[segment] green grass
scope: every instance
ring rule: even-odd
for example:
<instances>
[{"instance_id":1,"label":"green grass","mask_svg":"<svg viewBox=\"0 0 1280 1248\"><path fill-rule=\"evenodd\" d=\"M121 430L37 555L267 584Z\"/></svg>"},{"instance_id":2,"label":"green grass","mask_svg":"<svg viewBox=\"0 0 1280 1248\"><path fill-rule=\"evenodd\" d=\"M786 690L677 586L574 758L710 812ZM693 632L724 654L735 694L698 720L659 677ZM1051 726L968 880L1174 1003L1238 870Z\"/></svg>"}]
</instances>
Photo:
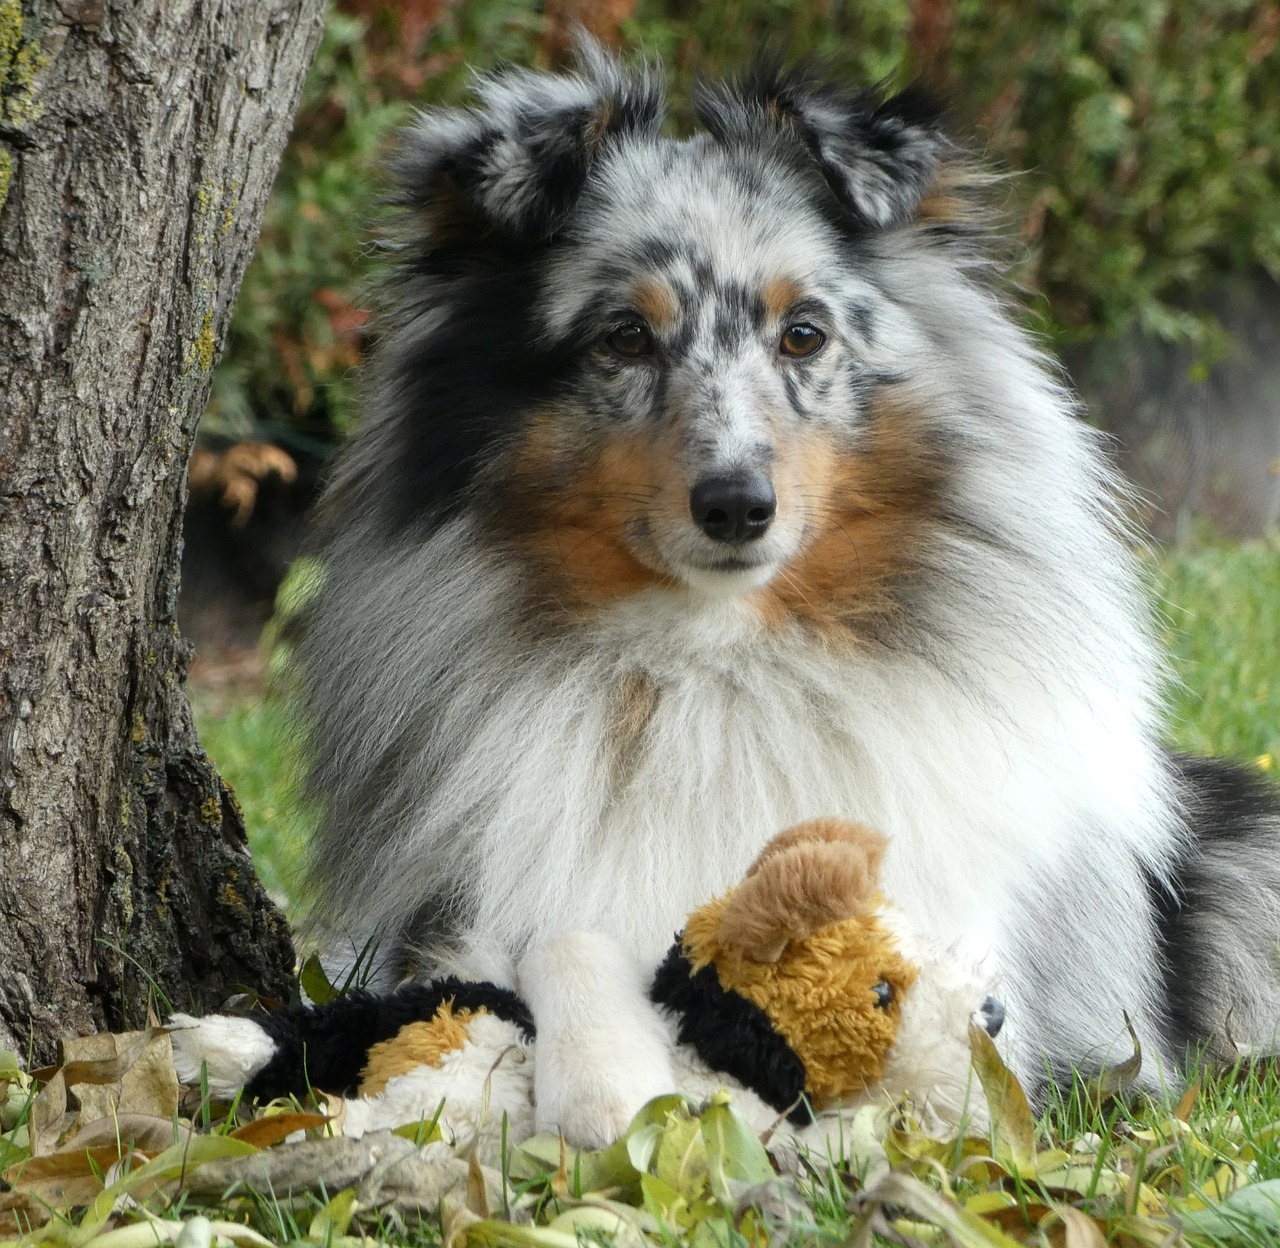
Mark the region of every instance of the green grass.
<instances>
[{"instance_id":1,"label":"green grass","mask_svg":"<svg viewBox=\"0 0 1280 1248\"><path fill-rule=\"evenodd\" d=\"M1158 561L1157 584L1160 603L1167 618L1166 639L1180 685L1171 691L1172 737L1175 744L1194 753L1220 754L1250 759L1266 755L1280 761L1280 535L1267 540L1239 545L1204 543L1184 552L1170 554Z\"/></svg>"},{"instance_id":2,"label":"green grass","mask_svg":"<svg viewBox=\"0 0 1280 1248\"><path fill-rule=\"evenodd\" d=\"M1095 1090L1081 1083L1038 1123L988 1041L974 1050L982 1081L1004 1108L988 1134L941 1140L921 1134L908 1119L867 1107L832 1155L803 1155L777 1175L762 1143L721 1098L697 1108L672 1095L643 1108L620 1146L580 1155L552 1136L539 1136L502 1153L500 1174L473 1164L438 1213L416 1206L412 1182L396 1197L406 1164L420 1176L443 1163L437 1154L398 1162L394 1181L376 1151L361 1163L340 1139L301 1159L284 1148L260 1155L290 1131L317 1138L317 1121L296 1114L319 1105L313 1098L265 1107L214 1105L197 1089L173 1121L120 1115L120 1138L105 1158L86 1158L74 1145L8 1171L11 1188L0 1187L1 1248L149 1248L214 1248L208 1229L182 1225L205 1215L214 1221L218 1248L380 1248L588 1248L856 1248L862 1244L935 1245L957 1248L1095 1248L1104 1242L1124 1248L1270 1248L1280 1240L1280 1082L1263 1067L1198 1076L1166 1100L1094 1101ZM48 1120L54 1085L18 1072L10 1054L1 1139L19 1159L29 1156L29 1127ZM233 1157L252 1164L257 1177L218 1195L226 1181L203 1179L200 1168ZM44 1201L82 1208L70 1223L31 1216ZM147 1126L149 1165L124 1142L142 1125ZM160 1175L182 1180L185 1190L153 1189ZM6 1227L6 1190L18 1201ZM130 1155L108 1174L99 1162ZM122 1203L130 1192L148 1211Z\"/></svg>"},{"instance_id":3,"label":"green grass","mask_svg":"<svg viewBox=\"0 0 1280 1248\"><path fill-rule=\"evenodd\" d=\"M280 701L269 697L215 698L198 689L192 690L192 704L201 741L224 779L231 785L241 805L255 865L264 885L275 900L285 906L302 892L300 874L308 838L316 813L301 800L298 790L299 768L297 735Z\"/></svg>"}]
</instances>

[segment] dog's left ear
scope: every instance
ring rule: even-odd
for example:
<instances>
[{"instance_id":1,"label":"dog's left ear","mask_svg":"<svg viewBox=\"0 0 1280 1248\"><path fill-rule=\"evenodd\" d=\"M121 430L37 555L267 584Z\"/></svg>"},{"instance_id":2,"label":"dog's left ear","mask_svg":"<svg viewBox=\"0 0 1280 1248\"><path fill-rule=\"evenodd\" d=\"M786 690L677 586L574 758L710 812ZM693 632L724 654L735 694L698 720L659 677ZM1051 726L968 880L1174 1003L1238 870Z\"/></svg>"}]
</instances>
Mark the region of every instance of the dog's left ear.
<instances>
[{"instance_id":1,"label":"dog's left ear","mask_svg":"<svg viewBox=\"0 0 1280 1248\"><path fill-rule=\"evenodd\" d=\"M759 142L762 134L801 143L840 203L864 225L883 229L910 220L937 175L941 159L950 143L942 122L942 110L924 90L914 86L887 97L877 90L857 91L817 79L803 66L784 71L776 62L763 61L736 82L701 85L694 108L702 124L722 143Z\"/></svg>"},{"instance_id":2,"label":"dog's left ear","mask_svg":"<svg viewBox=\"0 0 1280 1248\"><path fill-rule=\"evenodd\" d=\"M568 219L603 148L630 135L655 135L661 124L665 104L660 78L651 66L627 67L584 34L578 39L576 71L563 74L511 68L477 79L473 108L427 110L402 134L399 151L389 163L395 203L418 213L419 232L430 246L477 247L494 240L529 244L545 243Z\"/></svg>"}]
</instances>

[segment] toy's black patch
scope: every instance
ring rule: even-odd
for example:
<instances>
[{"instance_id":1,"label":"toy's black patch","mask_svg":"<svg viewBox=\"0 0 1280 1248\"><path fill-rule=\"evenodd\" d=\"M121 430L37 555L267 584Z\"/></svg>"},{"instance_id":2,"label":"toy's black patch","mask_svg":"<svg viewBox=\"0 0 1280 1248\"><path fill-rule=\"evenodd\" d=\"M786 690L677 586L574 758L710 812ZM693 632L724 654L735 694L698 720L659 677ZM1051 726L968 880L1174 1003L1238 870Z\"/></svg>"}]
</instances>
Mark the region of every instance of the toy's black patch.
<instances>
[{"instance_id":1,"label":"toy's black patch","mask_svg":"<svg viewBox=\"0 0 1280 1248\"><path fill-rule=\"evenodd\" d=\"M678 1041L690 1045L709 1068L731 1075L795 1125L804 1127L813 1121L813 1114L804 1095L806 1075L803 1065L762 1009L737 993L723 989L714 966L705 966L694 974L678 940L655 975L649 997L678 1016Z\"/></svg>"},{"instance_id":2,"label":"toy's black patch","mask_svg":"<svg viewBox=\"0 0 1280 1248\"><path fill-rule=\"evenodd\" d=\"M407 986L388 996L379 996L358 989L322 1006L297 1005L254 1018L275 1043L275 1052L269 1063L246 1085L246 1095L259 1100L288 1095L303 1096L309 1087L347 1096L356 1093L370 1047L391 1038L409 1023L430 1021L445 1002L452 1001L456 1009L484 1010L519 1027L527 1039L535 1035L530 1011L513 992L490 983L444 978L425 984Z\"/></svg>"}]
</instances>

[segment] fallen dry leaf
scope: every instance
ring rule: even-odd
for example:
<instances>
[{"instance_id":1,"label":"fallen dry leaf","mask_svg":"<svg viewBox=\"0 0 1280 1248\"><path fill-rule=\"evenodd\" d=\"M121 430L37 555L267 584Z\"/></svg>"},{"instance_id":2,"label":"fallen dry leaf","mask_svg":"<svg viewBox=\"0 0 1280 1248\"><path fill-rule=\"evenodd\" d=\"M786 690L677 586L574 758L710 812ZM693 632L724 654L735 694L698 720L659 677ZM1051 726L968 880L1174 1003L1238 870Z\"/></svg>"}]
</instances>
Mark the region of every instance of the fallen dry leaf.
<instances>
[{"instance_id":1,"label":"fallen dry leaf","mask_svg":"<svg viewBox=\"0 0 1280 1248\"><path fill-rule=\"evenodd\" d=\"M146 1031L116 1035L104 1034L66 1039L59 1046L64 1063L61 1072L70 1096L78 1106L82 1123L122 1114L133 1114L172 1119L178 1109L179 1085L173 1066L171 1046L167 1031L149 1027Z\"/></svg>"},{"instance_id":2,"label":"fallen dry leaf","mask_svg":"<svg viewBox=\"0 0 1280 1248\"><path fill-rule=\"evenodd\" d=\"M175 1118L168 1119L144 1114L124 1113L114 1117L104 1117L74 1128L57 1151L61 1152L120 1143L124 1152L131 1146L131 1150L154 1156L175 1143L183 1142L192 1136L194 1130L189 1123Z\"/></svg>"},{"instance_id":3,"label":"fallen dry leaf","mask_svg":"<svg viewBox=\"0 0 1280 1248\"><path fill-rule=\"evenodd\" d=\"M57 1070L50 1076L32 1103L29 1121L30 1149L33 1156L40 1156L54 1151L62 1134L74 1119L67 1111L67 1096L65 1084L61 1070Z\"/></svg>"},{"instance_id":4,"label":"fallen dry leaf","mask_svg":"<svg viewBox=\"0 0 1280 1248\"><path fill-rule=\"evenodd\" d=\"M207 1162L187 1174L184 1187L193 1197L218 1198L237 1187L272 1192L281 1199L309 1192L335 1192L354 1186L361 1209L394 1209L403 1213L435 1213L445 1194L457 1187L466 1190L469 1176L473 1185L477 1181L467 1161L455 1156L447 1145L437 1142L420 1149L392 1132L374 1132L358 1140L343 1137L311 1140L246 1156ZM482 1166L480 1170L490 1207L497 1207L505 1201L500 1176Z\"/></svg>"},{"instance_id":5,"label":"fallen dry leaf","mask_svg":"<svg viewBox=\"0 0 1280 1248\"><path fill-rule=\"evenodd\" d=\"M121 1159L121 1150L113 1144L67 1150L25 1160L6 1171L3 1178L14 1189L0 1200L28 1198L57 1211L63 1211L89 1203L103 1190L102 1176Z\"/></svg>"},{"instance_id":6,"label":"fallen dry leaf","mask_svg":"<svg viewBox=\"0 0 1280 1248\"><path fill-rule=\"evenodd\" d=\"M317 1113L296 1112L274 1114L248 1122L231 1133L231 1137L265 1149L277 1143L297 1131L328 1126L329 1120L325 1115Z\"/></svg>"},{"instance_id":7,"label":"fallen dry leaf","mask_svg":"<svg viewBox=\"0 0 1280 1248\"><path fill-rule=\"evenodd\" d=\"M1106 1237L1103 1229L1096 1220L1079 1209L1069 1206L1059 1206L1054 1209L1054 1213L1061 1221L1065 1229L1065 1248L1106 1248Z\"/></svg>"}]
</instances>

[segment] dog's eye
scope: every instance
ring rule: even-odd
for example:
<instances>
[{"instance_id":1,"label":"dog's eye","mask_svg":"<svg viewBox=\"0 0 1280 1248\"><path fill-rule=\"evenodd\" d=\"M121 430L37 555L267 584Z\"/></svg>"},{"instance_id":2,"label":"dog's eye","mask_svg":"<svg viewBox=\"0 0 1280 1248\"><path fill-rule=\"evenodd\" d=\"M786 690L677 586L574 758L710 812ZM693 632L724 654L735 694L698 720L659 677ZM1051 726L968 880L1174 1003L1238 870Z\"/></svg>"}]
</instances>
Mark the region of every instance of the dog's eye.
<instances>
[{"instance_id":1,"label":"dog's eye","mask_svg":"<svg viewBox=\"0 0 1280 1248\"><path fill-rule=\"evenodd\" d=\"M655 342L650 331L642 322L624 322L605 336L604 343L616 354L626 358L640 358L653 354Z\"/></svg>"},{"instance_id":2,"label":"dog's eye","mask_svg":"<svg viewBox=\"0 0 1280 1248\"><path fill-rule=\"evenodd\" d=\"M875 996L875 1007L881 1009L887 1008L893 1000L894 993L891 985L886 981L881 980L873 986L872 991Z\"/></svg>"},{"instance_id":3,"label":"dog's eye","mask_svg":"<svg viewBox=\"0 0 1280 1248\"><path fill-rule=\"evenodd\" d=\"M822 346L826 339L824 334L814 326L806 323L799 323L789 326L784 332L780 341L780 350L782 354L793 357L803 357L812 355Z\"/></svg>"}]
</instances>

